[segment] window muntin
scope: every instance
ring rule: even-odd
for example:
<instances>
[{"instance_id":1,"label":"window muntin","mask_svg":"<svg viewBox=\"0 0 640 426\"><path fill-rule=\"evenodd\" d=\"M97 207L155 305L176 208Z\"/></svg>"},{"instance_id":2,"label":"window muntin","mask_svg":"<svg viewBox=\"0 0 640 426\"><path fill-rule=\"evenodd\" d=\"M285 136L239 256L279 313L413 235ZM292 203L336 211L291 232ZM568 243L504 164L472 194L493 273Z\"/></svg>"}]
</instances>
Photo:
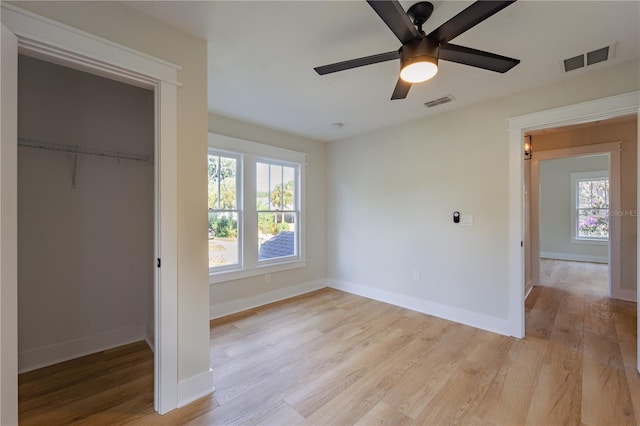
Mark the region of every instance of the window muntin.
<instances>
[{"instance_id":1,"label":"window muntin","mask_svg":"<svg viewBox=\"0 0 640 426\"><path fill-rule=\"evenodd\" d=\"M582 178L575 181L576 203L576 239L602 240L606 241L609 237L609 178Z\"/></svg>"},{"instance_id":2,"label":"window muntin","mask_svg":"<svg viewBox=\"0 0 640 426\"><path fill-rule=\"evenodd\" d=\"M258 261L262 263L286 260L298 257L299 236L298 229L299 204L298 197L298 165L282 163L259 159L256 163L256 201L258 236Z\"/></svg>"},{"instance_id":3,"label":"window muntin","mask_svg":"<svg viewBox=\"0 0 640 426\"><path fill-rule=\"evenodd\" d=\"M236 155L214 151L210 151L208 155L208 215L209 267L210 271L217 271L238 268L241 264L241 218L239 190L239 181L241 168L240 157Z\"/></svg>"}]
</instances>

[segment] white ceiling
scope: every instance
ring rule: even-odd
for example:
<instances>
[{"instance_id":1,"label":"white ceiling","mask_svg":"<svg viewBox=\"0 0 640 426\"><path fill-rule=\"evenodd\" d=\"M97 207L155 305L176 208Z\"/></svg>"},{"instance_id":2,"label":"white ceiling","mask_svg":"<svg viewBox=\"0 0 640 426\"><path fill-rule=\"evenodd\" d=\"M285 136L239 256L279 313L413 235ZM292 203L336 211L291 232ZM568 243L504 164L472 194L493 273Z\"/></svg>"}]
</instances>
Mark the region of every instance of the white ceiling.
<instances>
[{"instance_id":1,"label":"white ceiling","mask_svg":"<svg viewBox=\"0 0 640 426\"><path fill-rule=\"evenodd\" d=\"M123 2L132 7L208 41L208 107L212 112L319 140L336 140L551 83L640 58L640 1L534 1L520 0L453 40L457 44L520 59L521 63L505 75L440 60L439 74L431 81L413 86L406 100L390 100L399 70L399 61L392 61L323 76L318 76L312 68L316 66L398 49L400 42L364 0L347 1L295 1ZM609 45L616 43L614 60L567 73L563 71L561 60ZM423 29L428 33L472 3L468 1L435 1L433 14ZM426 108L423 103L448 94L452 94L456 101L431 109ZM400 1L406 11L415 1ZM334 122L344 122L342 130L331 127Z\"/></svg>"}]
</instances>

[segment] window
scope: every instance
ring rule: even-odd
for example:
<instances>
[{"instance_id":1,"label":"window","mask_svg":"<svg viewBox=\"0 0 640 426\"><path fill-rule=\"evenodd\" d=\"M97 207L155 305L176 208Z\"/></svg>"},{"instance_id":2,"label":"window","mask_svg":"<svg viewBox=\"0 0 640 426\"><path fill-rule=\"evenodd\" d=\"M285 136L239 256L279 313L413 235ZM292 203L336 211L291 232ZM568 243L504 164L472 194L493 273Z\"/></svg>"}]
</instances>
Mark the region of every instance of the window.
<instances>
[{"instance_id":1,"label":"window","mask_svg":"<svg viewBox=\"0 0 640 426\"><path fill-rule=\"evenodd\" d=\"M240 263L239 224L241 224L238 191L238 183L240 167L240 157L226 153L210 151L208 155L208 228L209 250L209 270L222 270L237 267Z\"/></svg>"},{"instance_id":2,"label":"window","mask_svg":"<svg viewBox=\"0 0 640 426\"><path fill-rule=\"evenodd\" d=\"M574 173L572 173L572 184L574 210L573 227L574 238L577 240L584 240L607 241L609 237L609 179L606 171Z\"/></svg>"},{"instance_id":3,"label":"window","mask_svg":"<svg viewBox=\"0 0 640 426\"><path fill-rule=\"evenodd\" d=\"M256 198L258 231L258 261L264 261L295 256L297 252L297 218L298 214L297 201L297 166L274 163L262 160L257 162Z\"/></svg>"},{"instance_id":4,"label":"window","mask_svg":"<svg viewBox=\"0 0 640 426\"><path fill-rule=\"evenodd\" d=\"M305 266L304 253L304 178L306 154L295 151L209 133L209 249L210 283L221 282Z\"/></svg>"}]
</instances>

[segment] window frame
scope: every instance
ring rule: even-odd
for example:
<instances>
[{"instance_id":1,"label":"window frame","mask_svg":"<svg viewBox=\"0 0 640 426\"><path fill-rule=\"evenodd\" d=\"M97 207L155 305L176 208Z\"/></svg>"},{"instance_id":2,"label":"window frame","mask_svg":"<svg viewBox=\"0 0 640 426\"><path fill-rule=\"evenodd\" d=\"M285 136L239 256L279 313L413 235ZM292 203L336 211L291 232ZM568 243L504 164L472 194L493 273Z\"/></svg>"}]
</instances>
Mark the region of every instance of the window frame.
<instances>
[{"instance_id":1,"label":"window frame","mask_svg":"<svg viewBox=\"0 0 640 426\"><path fill-rule=\"evenodd\" d=\"M293 210L258 210L256 206L256 220L255 225L258 226L258 217L260 213L283 213L281 214L291 213L295 213L295 222L294 255L262 260L258 259L258 265L265 266L287 262L300 260L300 216L301 212L300 205L300 164L289 162L258 157L255 162L256 170L259 163L278 166L294 168L294 206ZM257 190L254 196L257 198ZM257 246L259 251L259 246Z\"/></svg>"},{"instance_id":2,"label":"window frame","mask_svg":"<svg viewBox=\"0 0 640 426\"><path fill-rule=\"evenodd\" d=\"M242 234L242 254L242 264L234 268L209 271L209 283L213 284L304 267L306 266L305 211L305 192L306 154L301 152L213 133L208 133L208 152L215 151L238 155L241 159L242 176L237 187L239 191L239 206L242 206L242 224L238 224L239 239ZM258 261L258 220L256 188L257 165L258 161L298 166L297 174L296 191L298 207L298 222L296 226L296 235L298 250L296 256L288 256L281 258L268 259L268 261Z\"/></svg>"},{"instance_id":3,"label":"window frame","mask_svg":"<svg viewBox=\"0 0 640 426\"><path fill-rule=\"evenodd\" d=\"M608 170L598 170L594 171L578 172L571 173L571 239L572 243L591 244L595 244L608 245L610 238L611 229L610 218L609 221L609 237L585 237L579 236L578 226L579 222L578 218L580 211L578 197L579 197L578 184L585 181L603 180L605 179L609 180L609 187L611 183ZM609 201L609 205L608 210L611 211L611 190L609 189L608 199Z\"/></svg>"},{"instance_id":4,"label":"window frame","mask_svg":"<svg viewBox=\"0 0 640 426\"><path fill-rule=\"evenodd\" d=\"M217 212L235 212L237 216L237 225L238 229L237 244L237 256L238 262L233 264L209 267L209 274L235 270L242 269L243 261L243 241L242 237L243 233L242 208L241 186L242 180L242 155L237 153L231 152L224 150L216 149L208 147L207 157L211 155L228 158L232 158L236 160L236 209L211 209ZM220 188L220 184L218 182L218 188ZM207 209L209 214L210 209L209 209Z\"/></svg>"}]
</instances>

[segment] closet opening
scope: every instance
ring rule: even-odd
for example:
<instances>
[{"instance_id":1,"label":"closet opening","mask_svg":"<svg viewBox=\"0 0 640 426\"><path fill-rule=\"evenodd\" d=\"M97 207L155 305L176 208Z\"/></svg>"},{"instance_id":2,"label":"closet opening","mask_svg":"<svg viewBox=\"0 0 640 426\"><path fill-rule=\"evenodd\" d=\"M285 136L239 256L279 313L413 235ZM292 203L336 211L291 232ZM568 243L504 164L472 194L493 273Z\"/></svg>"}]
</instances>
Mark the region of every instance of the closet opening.
<instances>
[{"instance_id":1,"label":"closet opening","mask_svg":"<svg viewBox=\"0 0 640 426\"><path fill-rule=\"evenodd\" d=\"M72 378L64 374L72 359L80 359L80 371L89 371L87 388L105 392L122 385L118 380L135 378L137 393L142 389L146 397L139 402L153 406L155 327L154 321L155 227L155 96L154 91L19 54L18 69L18 350L19 396L28 381L44 371L63 388L67 385L79 388L79 375ZM134 396L123 394L123 401Z\"/></svg>"}]
</instances>

